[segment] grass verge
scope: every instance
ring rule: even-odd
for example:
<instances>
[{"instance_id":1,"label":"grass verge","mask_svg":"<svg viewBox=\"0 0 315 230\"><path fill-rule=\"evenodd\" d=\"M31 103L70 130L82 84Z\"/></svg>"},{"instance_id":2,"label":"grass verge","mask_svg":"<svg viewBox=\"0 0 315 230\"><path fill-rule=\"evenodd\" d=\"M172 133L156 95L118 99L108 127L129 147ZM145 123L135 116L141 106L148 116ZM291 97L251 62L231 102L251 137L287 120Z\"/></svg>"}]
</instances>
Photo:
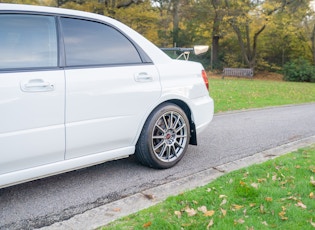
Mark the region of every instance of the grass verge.
<instances>
[{"instance_id":1,"label":"grass verge","mask_svg":"<svg viewBox=\"0 0 315 230\"><path fill-rule=\"evenodd\" d=\"M114 229L211 229L314 229L315 225L315 145L314 145L263 163L238 170L224 175L205 186L184 193L177 196L169 197L166 201L114 222L102 228L103 230Z\"/></svg>"},{"instance_id":2,"label":"grass verge","mask_svg":"<svg viewBox=\"0 0 315 230\"><path fill-rule=\"evenodd\" d=\"M209 80L210 88L210 94L215 102L215 112L219 112L244 109L265 107L270 106L275 106L291 104L298 104L310 102L315 102L315 83L303 83L291 82L277 81L255 80L232 78L221 79L215 78Z\"/></svg>"}]
</instances>

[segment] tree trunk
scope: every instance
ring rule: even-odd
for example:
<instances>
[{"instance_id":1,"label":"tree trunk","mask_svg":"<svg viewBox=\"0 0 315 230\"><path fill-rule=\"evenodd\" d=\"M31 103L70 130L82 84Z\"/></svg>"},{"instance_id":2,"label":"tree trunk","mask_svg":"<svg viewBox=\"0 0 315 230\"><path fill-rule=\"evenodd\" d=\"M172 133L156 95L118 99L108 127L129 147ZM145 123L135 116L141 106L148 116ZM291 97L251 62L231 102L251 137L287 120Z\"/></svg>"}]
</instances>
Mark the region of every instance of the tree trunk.
<instances>
[{"instance_id":1,"label":"tree trunk","mask_svg":"<svg viewBox=\"0 0 315 230\"><path fill-rule=\"evenodd\" d=\"M173 0L173 45L177 44L178 46L179 30L179 0Z\"/></svg>"},{"instance_id":2,"label":"tree trunk","mask_svg":"<svg viewBox=\"0 0 315 230\"><path fill-rule=\"evenodd\" d=\"M218 8L221 3L221 1L219 0L212 0L211 2L213 7L215 11L215 13L213 21L212 35L212 39L211 54L212 54L211 59L211 68L213 68L213 64L215 69L218 66L219 62L219 56L218 58L219 51L220 45L219 47L220 33L220 24L222 20L222 16L220 11Z\"/></svg>"}]
</instances>

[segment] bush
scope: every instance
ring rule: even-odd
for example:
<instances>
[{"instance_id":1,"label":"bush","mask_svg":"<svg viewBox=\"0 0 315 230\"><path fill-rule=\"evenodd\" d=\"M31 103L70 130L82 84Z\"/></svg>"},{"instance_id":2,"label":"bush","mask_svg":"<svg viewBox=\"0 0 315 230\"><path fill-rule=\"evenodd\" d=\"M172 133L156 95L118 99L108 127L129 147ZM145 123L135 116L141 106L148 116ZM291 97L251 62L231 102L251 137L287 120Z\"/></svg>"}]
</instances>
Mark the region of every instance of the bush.
<instances>
[{"instance_id":1,"label":"bush","mask_svg":"<svg viewBox=\"0 0 315 230\"><path fill-rule=\"evenodd\" d=\"M305 82L315 82L315 66L314 66L308 61L302 58L300 58L290 62L286 63L283 68L284 80L286 81Z\"/></svg>"}]
</instances>

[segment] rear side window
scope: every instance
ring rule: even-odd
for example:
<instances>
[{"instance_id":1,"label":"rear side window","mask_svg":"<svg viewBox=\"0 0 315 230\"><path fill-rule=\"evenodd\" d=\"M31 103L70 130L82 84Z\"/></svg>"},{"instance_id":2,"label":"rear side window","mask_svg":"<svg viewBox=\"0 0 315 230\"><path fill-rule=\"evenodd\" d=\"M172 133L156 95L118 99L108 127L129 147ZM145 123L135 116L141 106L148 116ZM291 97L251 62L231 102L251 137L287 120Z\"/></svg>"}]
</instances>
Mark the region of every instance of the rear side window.
<instances>
[{"instance_id":1,"label":"rear side window","mask_svg":"<svg viewBox=\"0 0 315 230\"><path fill-rule=\"evenodd\" d=\"M103 65L122 64L129 64L140 63L142 62L138 52L134 46L125 36L115 29L101 23L78 19L66 18L61 18L66 54L66 65L69 66Z\"/></svg>"},{"instance_id":2,"label":"rear side window","mask_svg":"<svg viewBox=\"0 0 315 230\"><path fill-rule=\"evenodd\" d=\"M50 67L56 67L58 59L57 56L57 38L55 18L51 16L30 15L12 14L0 14L0 69L15 68L27 68Z\"/></svg>"}]
</instances>

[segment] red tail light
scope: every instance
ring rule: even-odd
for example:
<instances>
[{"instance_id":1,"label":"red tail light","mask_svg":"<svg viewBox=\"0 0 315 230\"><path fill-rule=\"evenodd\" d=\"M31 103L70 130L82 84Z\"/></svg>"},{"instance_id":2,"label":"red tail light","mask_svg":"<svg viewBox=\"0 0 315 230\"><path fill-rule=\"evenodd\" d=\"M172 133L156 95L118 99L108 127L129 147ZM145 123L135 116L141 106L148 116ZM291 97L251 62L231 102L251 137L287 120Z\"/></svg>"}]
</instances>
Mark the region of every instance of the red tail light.
<instances>
[{"instance_id":1,"label":"red tail light","mask_svg":"<svg viewBox=\"0 0 315 230\"><path fill-rule=\"evenodd\" d=\"M202 70L202 76L206 86L207 90L209 90L209 83L207 75L205 70Z\"/></svg>"}]
</instances>

